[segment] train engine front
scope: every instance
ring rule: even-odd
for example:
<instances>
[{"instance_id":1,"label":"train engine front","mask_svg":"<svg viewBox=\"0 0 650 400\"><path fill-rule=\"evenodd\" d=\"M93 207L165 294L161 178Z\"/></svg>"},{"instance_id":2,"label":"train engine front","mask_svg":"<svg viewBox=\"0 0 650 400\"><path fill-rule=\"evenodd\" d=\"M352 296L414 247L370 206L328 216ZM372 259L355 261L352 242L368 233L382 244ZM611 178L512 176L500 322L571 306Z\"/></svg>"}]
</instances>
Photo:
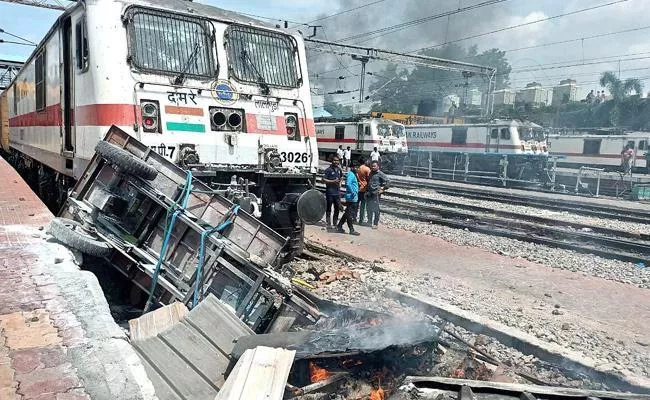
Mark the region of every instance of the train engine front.
<instances>
[{"instance_id":1,"label":"train engine front","mask_svg":"<svg viewBox=\"0 0 650 400\"><path fill-rule=\"evenodd\" d=\"M378 149L381 156L382 167L387 170L395 170L401 167L408 152L408 149L405 128L403 124L387 119L371 119L370 123L373 134L373 142L378 144Z\"/></svg>"},{"instance_id":2,"label":"train engine front","mask_svg":"<svg viewBox=\"0 0 650 400\"><path fill-rule=\"evenodd\" d=\"M165 9L137 3L126 6L122 17L127 31L130 74L137 81L131 88L139 113L133 133L153 150L193 173L217 191L256 216L284 236L290 238L290 253L295 254L302 250L305 223L316 223L324 213L324 200L319 192L313 189L317 170L317 150L304 44L301 37L240 15L197 3L181 2L164 2Z\"/></svg>"}]
</instances>

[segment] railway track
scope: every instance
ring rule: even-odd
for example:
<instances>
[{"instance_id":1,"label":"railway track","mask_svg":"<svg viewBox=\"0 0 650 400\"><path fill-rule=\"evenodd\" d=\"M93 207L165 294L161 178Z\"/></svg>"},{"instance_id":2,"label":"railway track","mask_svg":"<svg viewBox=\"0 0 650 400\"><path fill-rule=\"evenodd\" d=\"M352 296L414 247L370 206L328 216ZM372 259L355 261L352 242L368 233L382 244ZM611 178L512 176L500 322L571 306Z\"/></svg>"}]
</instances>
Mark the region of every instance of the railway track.
<instances>
[{"instance_id":1,"label":"railway track","mask_svg":"<svg viewBox=\"0 0 650 400\"><path fill-rule=\"evenodd\" d=\"M425 189L434 190L441 194L478 200L494 201L516 205L526 206L555 211L570 211L576 214L608 219L615 219L646 224L650 224L650 211L621 207L617 207L574 201L567 201L567 199L558 199L535 197L531 192L531 195L524 195L491 191L479 188L456 187L430 182L415 182L392 177L392 183L394 187L406 189Z\"/></svg>"},{"instance_id":2,"label":"railway track","mask_svg":"<svg viewBox=\"0 0 650 400\"><path fill-rule=\"evenodd\" d=\"M636 263L642 262L650 266L650 242L644 241L625 232L572 223L568 224L551 219L493 210L493 215L483 211L454 209L439 205L428 204L424 202L434 200L411 196L406 201L403 194L387 193L382 199L382 212L399 217L492 235L505 237L574 251L587 254L593 254L606 258Z\"/></svg>"},{"instance_id":3,"label":"railway track","mask_svg":"<svg viewBox=\"0 0 650 400\"><path fill-rule=\"evenodd\" d=\"M593 254L606 258L635 263L644 263L650 266L650 234L623 231L592 225L562 221L551 218L447 201L388 191L382 197L382 212L398 217L460 229L519 240L559 248L571 250L585 254ZM587 213L587 215L603 218L615 218L619 214L613 212L599 214ZM530 204L521 204L526 206L537 207ZM324 191L324 186L320 185L320 189ZM403 187L397 183L396 187ZM549 208L555 210L559 208Z\"/></svg>"}]
</instances>

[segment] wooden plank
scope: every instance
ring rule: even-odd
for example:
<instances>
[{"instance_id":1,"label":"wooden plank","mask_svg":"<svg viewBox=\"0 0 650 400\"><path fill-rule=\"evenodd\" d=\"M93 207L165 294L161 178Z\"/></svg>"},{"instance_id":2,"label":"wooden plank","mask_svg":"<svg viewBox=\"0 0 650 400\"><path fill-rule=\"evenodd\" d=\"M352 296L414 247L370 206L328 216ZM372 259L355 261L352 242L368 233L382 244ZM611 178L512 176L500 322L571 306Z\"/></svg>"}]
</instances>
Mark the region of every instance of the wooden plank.
<instances>
[{"instance_id":1,"label":"wooden plank","mask_svg":"<svg viewBox=\"0 0 650 400\"><path fill-rule=\"evenodd\" d=\"M261 346L254 349L247 350L235 366L215 400L246 400L260 398L260 389L264 390L264 400L281 400L284 395L285 387L296 351Z\"/></svg>"},{"instance_id":2,"label":"wooden plank","mask_svg":"<svg viewBox=\"0 0 650 400\"><path fill-rule=\"evenodd\" d=\"M156 396L160 400L184 400L177 394L175 390L151 365L144 357L140 357L146 373L148 378L150 379L154 387Z\"/></svg>"},{"instance_id":3,"label":"wooden plank","mask_svg":"<svg viewBox=\"0 0 650 400\"><path fill-rule=\"evenodd\" d=\"M237 342L232 351L232 356L236 359L240 358L248 350L256 348L259 346L266 346L278 348L289 348L293 346L299 347L305 343L314 333L311 331L301 331L297 332L281 332L270 334L255 335L245 336L238 339Z\"/></svg>"},{"instance_id":4,"label":"wooden plank","mask_svg":"<svg viewBox=\"0 0 650 400\"><path fill-rule=\"evenodd\" d=\"M229 365L230 361L225 355L198 332L185 323L181 322L169 330L161 334L160 337L165 343L177 353L182 355L204 378L219 388L225 383L225 373Z\"/></svg>"},{"instance_id":5,"label":"wooden plank","mask_svg":"<svg viewBox=\"0 0 650 400\"><path fill-rule=\"evenodd\" d=\"M170 328L186 317L188 310L184 304L177 302L170 304L145 314L138 318L129 320L130 336L131 340L135 342L147 339L155 336Z\"/></svg>"},{"instance_id":6,"label":"wooden plank","mask_svg":"<svg viewBox=\"0 0 650 400\"><path fill-rule=\"evenodd\" d=\"M196 329L207 339L225 354L231 354L236 339L245 336L253 335L255 333L233 314L234 313L224 306L214 295L210 294L189 313L186 319L189 324Z\"/></svg>"},{"instance_id":7,"label":"wooden plank","mask_svg":"<svg viewBox=\"0 0 650 400\"><path fill-rule=\"evenodd\" d=\"M213 399L218 390L216 386L210 384L189 364L169 347L160 339L155 337L136 343L136 347L147 361L154 366L161 377L166 381L168 385L174 387L182 398L195 400Z\"/></svg>"}]
</instances>

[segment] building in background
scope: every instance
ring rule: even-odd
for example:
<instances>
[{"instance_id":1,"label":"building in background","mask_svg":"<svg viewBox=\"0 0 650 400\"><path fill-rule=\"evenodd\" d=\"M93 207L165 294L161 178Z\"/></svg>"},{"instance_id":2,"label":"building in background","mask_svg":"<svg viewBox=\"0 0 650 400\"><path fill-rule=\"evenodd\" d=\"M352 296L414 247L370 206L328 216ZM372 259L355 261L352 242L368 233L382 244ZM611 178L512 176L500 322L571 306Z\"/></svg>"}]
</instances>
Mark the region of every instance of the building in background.
<instances>
[{"instance_id":1,"label":"building in background","mask_svg":"<svg viewBox=\"0 0 650 400\"><path fill-rule=\"evenodd\" d=\"M515 105L516 93L513 89L502 89L500 90L496 90L492 93L493 103L494 106L500 106Z\"/></svg>"},{"instance_id":2,"label":"building in background","mask_svg":"<svg viewBox=\"0 0 650 400\"><path fill-rule=\"evenodd\" d=\"M565 103L576 101L578 101L578 88L577 81L573 79L563 79L558 85L553 88L552 103L553 106L558 106Z\"/></svg>"},{"instance_id":3,"label":"building in background","mask_svg":"<svg viewBox=\"0 0 650 400\"><path fill-rule=\"evenodd\" d=\"M551 89L543 88L541 84L537 82L533 82L526 85L527 86L516 93L516 98L515 100L517 104L525 105L529 105L533 107L540 107L548 105L551 103L553 90Z\"/></svg>"}]
</instances>

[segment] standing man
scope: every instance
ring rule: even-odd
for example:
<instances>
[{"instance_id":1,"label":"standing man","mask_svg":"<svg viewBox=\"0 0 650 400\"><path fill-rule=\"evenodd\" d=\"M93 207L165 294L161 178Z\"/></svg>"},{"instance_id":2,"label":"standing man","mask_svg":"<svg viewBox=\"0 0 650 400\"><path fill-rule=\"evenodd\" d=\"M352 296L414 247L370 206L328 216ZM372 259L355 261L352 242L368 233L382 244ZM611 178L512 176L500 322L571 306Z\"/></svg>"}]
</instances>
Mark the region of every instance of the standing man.
<instances>
[{"instance_id":1,"label":"standing man","mask_svg":"<svg viewBox=\"0 0 650 400\"><path fill-rule=\"evenodd\" d=\"M340 209L340 190L342 175L342 171L340 167L340 160L338 156L334 156L331 165L323 172L323 180L326 186L326 224L328 229L332 229L331 209L334 208L333 215L333 221L337 222Z\"/></svg>"},{"instance_id":2,"label":"standing man","mask_svg":"<svg viewBox=\"0 0 650 400\"><path fill-rule=\"evenodd\" d=\"M347 146L346 150L344 152L344 165L348 167L352 166L351 165L351 150L350 146Z\"/></svg>"},{"instance_id":3,"label":"standing man","mask_svg":"<svg viewBox=\"0 0 650 400\"><path fill-rule=\"evenodd\" d=\"M378 147L374 147L374 148L370 155L371 159L371 161L375 161L379 162L380 160L380 154L377 148Z\"/></svg>"},{"instance_id":4,"label":"standing man","mask_svg":"<svg viewBox=\"0 0 650 400\"><path fill-rule=\"evenodd\" d=\"M377 230L380 216L380 197L383 192L389 188L390 182L388 178L380 169L378 161L371 161L371 171L366 192L366 196L368 221L372 226L372 228Z\"/></svg>"},{"instance_id":5,"label":"standing man","mask_svg":"<svg viewBox=\"0 0 650 400\"><path fill-rule=\"evenodd\" d=\"M353 221L354 217L356 216L358 199L359 187L354 167L350 166L345 178L345 185L346 189L345 198L346 208L344 213L337 225L336 233L344 233L343 224L347 222L347 225L349 229L349 234L357 236L361 234L354 230Z\"/></svg>"},{"instance_id":6,"label":"standing man","mask_svg":"<svg viewBox=\"0 0 650 400\"><path fill-rule=\"evenodd\" d=\"M369 166L367 165L367 161L362 158L360 160L360 166L356 169L357 178L359 186L359 211L358 224L361 225L365 223L363 221L366 214L366 192L370 175L371 170Z\"/></svg>"},{"instance_id":7,"label":"standing man","mask_svg":"<svg viewBox=\"0 0 650 400\"><path fill-rule=\"evenodd\" d=\"M634 158L634 151L629 144L627 144L621 153L621 164L622 172L626 174L627 174L631 171L633 158Z\"/></svg>"},{"instance_id":8,"label":"standing man","mask_svg":"<svg viewBox=\"0 0 650 400\"><path fill-rule=\"evenodd\" d=\"M339 144L337 151L337 155L340 161L344 159L344 151L341 144L340 146Z\"/></svg>"}]
</instances>

